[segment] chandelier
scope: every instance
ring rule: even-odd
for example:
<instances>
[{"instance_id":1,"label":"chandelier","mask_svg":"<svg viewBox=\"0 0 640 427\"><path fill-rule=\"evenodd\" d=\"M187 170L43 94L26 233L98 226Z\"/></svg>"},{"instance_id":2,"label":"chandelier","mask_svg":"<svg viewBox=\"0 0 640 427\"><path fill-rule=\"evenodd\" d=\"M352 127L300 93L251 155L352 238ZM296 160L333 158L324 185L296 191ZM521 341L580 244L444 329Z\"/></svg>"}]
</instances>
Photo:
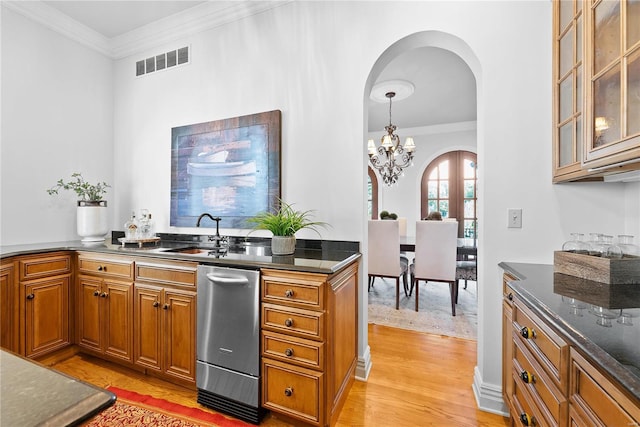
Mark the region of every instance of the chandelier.
<instances>
[{"instance_id":1,"label":"chandelier","mask_svg":"<svg viewBox=\"0 0 640 427\"><path fill-rule=\"evenodd\" d=\"M373 138L368 140L368 153L371 165L379 172L385 184L391 186L397 182L398 177L402 175L404 169L411 165L415 149L413 138L407 137L403 147L400 143L400 139L395 132L397 127L391 123L391 110L392 98L396 95L395 92L388 92L384 95L389 99L389 125L385 126L387 133L381 139L381 145L376 148Z\"/></svg>"}]
</instances>

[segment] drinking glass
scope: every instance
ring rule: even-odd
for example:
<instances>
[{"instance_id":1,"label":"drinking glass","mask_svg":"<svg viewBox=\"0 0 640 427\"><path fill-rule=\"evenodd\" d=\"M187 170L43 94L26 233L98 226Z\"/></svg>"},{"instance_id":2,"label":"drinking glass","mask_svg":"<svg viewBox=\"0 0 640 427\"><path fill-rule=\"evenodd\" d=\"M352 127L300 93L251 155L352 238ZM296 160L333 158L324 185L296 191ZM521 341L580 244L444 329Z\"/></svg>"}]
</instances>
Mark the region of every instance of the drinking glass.
<instances>
[{"instance_id":1,"label":"drinking glass","mask_svg":"<svg viewBox=\"0 0 640 427\"><path fill-rule=\"evenodd\" d=\"M587 254L589 252L589 248L588 244L584 240L584 234L580 233L570 233L570 240L566 241L562 246L562 250L567 252Z\"/></svg>"},{"instance_id":2,"label":"drinking glass","mask_svg":"<svg viewBox=\"0 0 640 427\"><path fill-rule=\"evenodd\" d=\"M634 235L618 235L618 245L621 249L624 255L636 256L640 256L640 248L634 244Z\"/></svg>"},{"instance_id":3,"label":"drinking glass","mask_svg":"<svg viewBox=\"0 0 640 427\"><path fill-rule=\"evenodd\" d=\"M589 308L589 313L597 317L596 324L603 327L612 327L612 323L611 320L619 318L622 314L622 310L610 310L603 307L599 306L592 305L590 309Z\"/></svg>"}]
</instances>

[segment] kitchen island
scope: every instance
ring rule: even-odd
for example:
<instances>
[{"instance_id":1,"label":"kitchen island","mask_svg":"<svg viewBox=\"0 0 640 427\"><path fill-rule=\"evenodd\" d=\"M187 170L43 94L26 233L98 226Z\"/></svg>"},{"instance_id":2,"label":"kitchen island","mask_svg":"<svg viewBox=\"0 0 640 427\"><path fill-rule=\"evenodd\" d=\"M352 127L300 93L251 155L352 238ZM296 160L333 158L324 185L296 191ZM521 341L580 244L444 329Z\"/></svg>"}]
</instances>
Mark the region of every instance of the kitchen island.
<instances>
[{"instance_id":1,"label":"kitchen island","mask_svg":"<svg viewBox=\"0 0 640 427\"><path fill-rule=\"evenodd\" d=\"M75 379L8 352L0 349L0 374L1 382L0 387L2 399L0 406L0 425L25 427L34 426L61 426L76 425L112 405L117 397L111 392Z\"/></svg>"},{"instance_id":2,"label":"kitchen island","mask_svg":"<svg viewBox=\"0 0 640 427\"><path fill-rule=\"evenodd\" d=\"M513 418L530 422L533 417L543 424L558 425L636 425L640 418L640 285L609 285L554 272L554 265L545 265L518 263L500 263L504 273L503 370L503 393Z\"/></svg>"}]
</instances>

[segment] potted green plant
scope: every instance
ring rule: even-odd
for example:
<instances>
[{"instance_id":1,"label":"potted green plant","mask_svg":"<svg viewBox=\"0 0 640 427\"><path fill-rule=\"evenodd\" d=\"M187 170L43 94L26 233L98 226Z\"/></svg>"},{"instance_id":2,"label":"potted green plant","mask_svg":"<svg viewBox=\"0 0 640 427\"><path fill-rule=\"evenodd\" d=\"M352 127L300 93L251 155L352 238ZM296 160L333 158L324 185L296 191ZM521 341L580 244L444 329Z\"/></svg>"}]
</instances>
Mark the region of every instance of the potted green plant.
<instances>
[{"instance_id":1,"label":"potted green plant","mask_svg":"<svg viewBox=\"0 0 640 427\"><path fill-rule=\"evenodd\" d=\"M258 230L269 230L273 235L271 249L273 255L289 255L294 253L296 241L295 233L302 229L311 229L320 235L316 227L325 227L329 224L322 222L311 220L311 215L313 211L297 211L290 205L279 199L279 207L273 212L261 212L247 221L255 226L251 232Z\"/></svg>"},{"instance_id":2,"label":"potted green plant","mask_svg":"<svg viewBox=\"0 0 640 427\"><path fill-rule=\"evenodd\" d=\"M59 179L55 185L47 190L49 195L58 195L60 190L70 190L75 192L79 198L77 202L77 232L82 238L82 242L94 242L103 241L108 230L107 203L104 196L110 186L105 182L99 182L95 184L91 184L84 179L81 173L73 173L70 180Z\"/></svg>"}]
</instances>

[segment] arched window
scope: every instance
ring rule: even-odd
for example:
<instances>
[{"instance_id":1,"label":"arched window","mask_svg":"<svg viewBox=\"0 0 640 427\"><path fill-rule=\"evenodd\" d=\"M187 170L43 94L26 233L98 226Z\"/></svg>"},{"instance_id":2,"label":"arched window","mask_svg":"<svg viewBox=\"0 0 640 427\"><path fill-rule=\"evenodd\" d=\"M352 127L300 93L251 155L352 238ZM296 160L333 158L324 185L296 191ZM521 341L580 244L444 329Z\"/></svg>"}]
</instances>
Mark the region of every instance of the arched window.
<instances>
[{"instance_id":1,"label":"arched window","mask_svg":"<svg viewBox=\"0 0 640 427\"><path fill-rule=\"evenodd\" d=\"M378 214L378 181L376 176L373 170L368 166L368 217L371 219L376 219Z\"/></svg>"},{"instance_id":2,"label":"arched window","mask_svg":"<svg viewBox=\"0 0 640 427\"><path fill-rule=\"evenodd\" d=\"M421 188L421 217L425 218L431 211L439 211L443 218L457 218L459 226L458 237L477 238L477 157L475 153L464 151L455 151L443 154L431 162L427 167L422 177Z\"/></svg>"}]
</instances>

